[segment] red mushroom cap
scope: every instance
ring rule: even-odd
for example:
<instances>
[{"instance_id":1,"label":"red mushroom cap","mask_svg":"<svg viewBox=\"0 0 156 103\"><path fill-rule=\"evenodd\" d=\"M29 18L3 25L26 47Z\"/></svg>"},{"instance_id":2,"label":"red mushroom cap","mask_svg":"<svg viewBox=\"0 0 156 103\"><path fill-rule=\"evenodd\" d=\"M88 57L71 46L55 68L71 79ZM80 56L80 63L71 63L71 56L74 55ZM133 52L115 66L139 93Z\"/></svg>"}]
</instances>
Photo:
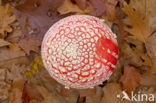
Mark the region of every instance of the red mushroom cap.
<instances>
[{"instance_id":1,"label":"red mushroom cap","mask_svg":"<svg viewBox=\"0 0 156 103\"><path fill-rule=\"evenodd\" d=\"M43 62L46 68L52 77L62 84L69 87L82 89L87 88L89 88L100 84L104 81L108 79L114 70L116 66L118 57L118 47L117 43L116 36L110 29L110 28L99 19L95 17L86 15L73 15L60 20L60 21L56 22L48 31L45 35L44 39L42 43L42 51L41 49Z\"/></svg>"}]
</instances>

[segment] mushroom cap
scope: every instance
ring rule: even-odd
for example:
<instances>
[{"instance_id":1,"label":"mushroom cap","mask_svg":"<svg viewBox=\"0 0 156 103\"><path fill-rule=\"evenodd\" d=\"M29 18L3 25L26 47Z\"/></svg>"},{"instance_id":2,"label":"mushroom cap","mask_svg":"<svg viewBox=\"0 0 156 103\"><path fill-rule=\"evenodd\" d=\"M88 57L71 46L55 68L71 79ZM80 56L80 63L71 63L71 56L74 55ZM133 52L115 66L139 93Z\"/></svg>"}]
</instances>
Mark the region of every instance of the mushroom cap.
<instances>
[{"instance_id":1,"label":"mushroom cap","mask_svg":"<svg viewBox=\"0 0 156 103\"><path fill-rule=\"evenodd\" d=\"M105 23L99 19L95 17L87 15L72 15L60 20L50 27L50 28L45 35L43 40L41 49L42 59L46 69L47 69L51 76L59 82L64 85L72 88L76 88L81 89L90 88L100 84L109 78L113 72L115 70L118 58L118 47L117 43L116 36L111 30Z\"/></svg>"}]
</instances>

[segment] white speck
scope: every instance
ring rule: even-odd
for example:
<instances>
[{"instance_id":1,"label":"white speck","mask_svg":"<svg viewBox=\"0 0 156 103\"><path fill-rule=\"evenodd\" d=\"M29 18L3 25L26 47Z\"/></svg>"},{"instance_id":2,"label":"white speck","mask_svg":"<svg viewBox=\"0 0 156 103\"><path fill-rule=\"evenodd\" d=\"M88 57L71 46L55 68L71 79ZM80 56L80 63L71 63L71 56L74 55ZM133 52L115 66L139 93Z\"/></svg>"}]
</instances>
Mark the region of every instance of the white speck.
<instances>
[{"instance_id":1,"label":"white speck","mask_svg":"<svg viewBox=\"0 0 156 103\"><path fill-rule=\"evenodd\" d=\"M73 81L73 78L69 78L69 80Z\"/></svg>"},{"instance_id":2,"label":"white speck","mask_svg":"<svg viewBox=\"0 0 156 103\"><path fill-rule=\"evenodd\" d=\"M87 80L85 79L80 80L83 82L84 82Z\"/></svg>"},{"instance_id":3,"label":"white speck","mask_svg":"<svg viewBox=\"0 0 156 103\"><path fill-rule=\"evenodd\" d=\"M101 63L98 63L94 65L96 66L94 67L99 68L101 65Z\"/></svg>"},{"instance_id":4,"label":"white speck","mask_svg":"<svg viewBox=\"0 0 156 103\"><path fill-rule=\"evenodd\" d=\"M93 42L94 42L94 39L92 37L90 41Z\"/></svg>"},{"instance_id":5,"label":"white speck","mask_svg":"<svg viewBox=\"0 0 156 103\"><path fill-rule=\"evenodd\" d=\"M79 28L77 27L74 29L77 31L79 31Z\"/></svg>"},{"instance_id":6,"label":"white speck","mask_svg":"<svg viewBox=\"0 0 156 103\"><path fill-rule=\"evenodd\" d=\"M63 67L59 67L60 71L62 72L66 72L66 69Z\"/></svg>"},{"instance_id":7,"label":"white speck","mask_svg":"<svg viewBox=\"0 0 156 103\"><path fill-rule=\"evenodd\" d=\"M88 59L84 59L86 60L83 62L88 63Z\"/></svg>"},{"instance_id":8,"label":"white speck","mask_svg":"<svg viewBox=\"0 0 156 103\"><path fill-rule=\"evenodd\" d=\"M64 30L61 30L60 33L61 35L64 34Z\"/></svg>"},{"instance_id":9,"label":"white speck","mask_svg":"<svg viewBox=\"0 0 156 103\"><path fill-rule=\"evenodd\" d=\"M68 39L68 42L71 42L71 39Z\"/></svg>"},{"instance_id":10,"label":"white speck","mask_svg":"<svg viewBox=\"0 0 156 103\"><path fill-rule=\"evenodd\" d=\"M50 55L52 52L52 50L50 49L48 51Z\"/></svg>"},{"instance_id":11,"label":"white speck","mask_svg":"<svg viewBox=\"0 0 156 103\"><path fill-rule=\"evenodd\" d=\"M86 44L89 46L91 46L91 43Z\"/></svg>"},{"instance_id":12,"label":"white speck","mask_svg":"<svg viewBox=\"0 0 156 103\"><path fill-rule=\"evenodd\" d=\"M54 70L55 73L58 73L58 70Z\"/></svg>"},{"instance_id":13,"label":"white speck","mask_svg":"<svg viewBox=\"0 0 156 103\"><path fill-rule=\"evenodd\" d=\"M70 67L66 68L70 71L73 69Z\"/></svg>"},{"instance_id":14,"label":"white speck","mask_svg":"<svg viewBox=\"0 0 156 103\"><path fill-rule=\"evenodd\" d=\"M82 31L86 31L85 30L82 26L81 29Z\"/></svg>"},{"instance_id":15,"label":"white speck","mask_svg":"<svg viewBox=\"0 0 156 103\"><path fill-rule=\"evenodd\" d=\"M95 70L93 70L89 71L93 74L95 73Z\"/></svg>"},{"instance_id":16,"label":"white speck","mask_svg":"<svg viewBox=\"0 0 156 103\"><path fill-rule=\"evenodd\" d=\"M73 77L78 78L78 75L76 74L74 74Z\"/></svg>"},{"instance_id":17,"label":"white speck","mask_svg":"<svg viewBox=\"0 0 156 103\"><path fill-rule=\"evenodd\" d=\"M80 70L77 70L76 73L80 74Z\"/></svg>"},{"instance_id":18,"label":"white speck","mask_svg":"<svg viewBox=\"0 0 156 103\"><path fill-rule=\"evenodd\" d=\"M107 52L110 53L111 53L110 49L107 49Z\"/></svg>"},{"instance_id":19,"label":"white speck","mask_svg":"<svg viewBox=\"0 0 156 103\"><path fill-rule=\"evenodd\" d=\"M99 40L98 39L97 35L95 38L94 36L95 41Z\"/></svg>"}]
</instances>

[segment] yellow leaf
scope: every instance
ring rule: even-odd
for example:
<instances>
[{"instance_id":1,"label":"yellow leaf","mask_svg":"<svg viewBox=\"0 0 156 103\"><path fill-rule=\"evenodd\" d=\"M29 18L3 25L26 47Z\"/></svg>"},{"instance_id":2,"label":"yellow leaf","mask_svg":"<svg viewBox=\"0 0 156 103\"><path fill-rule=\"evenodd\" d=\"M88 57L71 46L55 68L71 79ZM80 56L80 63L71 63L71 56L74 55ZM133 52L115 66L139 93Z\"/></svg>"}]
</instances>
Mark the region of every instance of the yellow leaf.
<instances>
[{"instance_id":1,"label":"yellow leaf","mask_svg":"<svg viewBox=\"0 0 156 103\"><path fill-rule=\"evenodd\" d=\"M127 16L128 16L125 20L125 24L127 24L131 26L133 28L125 27L124 29L131 34L133 35L129 37L133 37L131 38L136 39L140 41L145 43L148 37L151 33L151 28L149 26L149 21L148 17L144 16L146 17L142 17L142 16L139 10L134 10L130 5L126 4L125 4L123 9Z\"/></svg>"},{"instance_id":2,"label":"yellow leaf","mask_svg":"<svg viewBox=\"0 0 156 103\"><path fill-rule=\"evenodd\" d=\"M93 10L88 9L82 10L76 5L71 2L71 0L65 0L62 6L61 6L57 9L58 11L61 15L69 13L78 13L83 14L91 12Z\"/></svg>"}]
</instances>

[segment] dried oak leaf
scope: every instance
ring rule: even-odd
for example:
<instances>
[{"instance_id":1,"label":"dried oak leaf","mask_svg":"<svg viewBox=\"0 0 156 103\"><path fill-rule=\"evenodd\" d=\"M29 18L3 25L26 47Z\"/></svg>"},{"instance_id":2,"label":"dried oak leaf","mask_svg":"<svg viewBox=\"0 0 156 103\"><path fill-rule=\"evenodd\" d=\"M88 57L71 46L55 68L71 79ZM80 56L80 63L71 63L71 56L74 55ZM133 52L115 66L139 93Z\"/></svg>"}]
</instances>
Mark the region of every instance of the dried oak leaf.
<instances>
[{"instance_id":1,"label":"dried oak leaf","mask_svg":"<svg viewBox=\"0 0 156 103\"><path fill-rule=\"evenodd\" d=\"M62 4L64 0L26 0L24 4L21 4L15 7L15 12L14 12L22 30L23 34L23 35L20 40L20 42L24 42L28 39L35 38L33 44L31 43L27 42L31 48L32 49L30 49L26 51L28 54L29 50L36 50L37 46L38 48L38 43L35 42L39 42L38 41L41 43L42 40L44 35L51 25L57 21L61 18L56 11L58 7ZM29 41L31 41L30 39ZM23 48L25 48L24 46Z\"/></svg>"},{"instance_id":2,"label":"dried oak leaf","mask_svg":"<svg viewBox=\"0 0 156 103\"><path fill-rule=\"evenodd\" d=\"M74 0L79 7L80 9L85 10L87 6L87 0Z\"/></svg>"},{"instance_id":3,"label":"dried oak leaf","mask_svg":"<svg viewBox=\"0 0 156 103\"><path fill-rule=\"evenodd\" d=\"M9 68L6 72L6 78L5 78L7 83L15 83L21 80L25 81L24 80L26 79L24 75L24 72L29 69L29 67L24 65L12 64L11 68Z\"/></svg>"},{"instance_id":4,"label":"dried oak leaf","mask_svg":"<svg viewBox=\"0 0 156 103\"><path fill-rule=\"evenodd\" d=\"M22 35L22 31L20 27L19 26L18 22L17 22L12 25L13 27L13 32L6 37L6 40L10 42L17 43L18 43L20 38Z\"/></svg>"},{"instance_id":5,"label":"dried oak leaf","mask_svg":"<svg viewBox=\"0 0 156 103\"><path fill-rule=\"evenodd\" d=\"M147 41L145 45L147 50L148 55L152 58L156 58L156 32L150 36Z\"/></svg>"},{"instance_id":6,"label":"dried oak leaf","mask_svg":"<svg viewBox=\"0 0 156 103\"><path fill-rule=\"evenodd\" d=\"M93 15L98 16L103 16L101 15L108 16L106 17L110 20L114 20L115 19L116 11L116 7L117 3L121 0L110 0L112 1L108 0L89 0L92 5L94 9L94 12L90 13Z\"/></svg>"},{"instance_id":7,"label":"dried oak leaf","mask_svg":"<svg viewBox=\"0 0 156 103\"><path fill-rule=\"evenodd\" d=\"M13 14L12 9L9 4L4 5L6 6L0 6L0 37L2 38L6 37L6 33L4 32L12 32L12 29L10 25L11 24L16 20L14 15Z\"/></svg>"},{"instance_id":8,"label":"dried oak leaf","mask_svg":"<svg viewBox=\"0 0 156 103\"><path fill-rule=\"evenodd\" d=\"M19 46L28 54L30 54L30 51L40 52L39 51L40 42L39 41L34 38L36 37L30 37L32 38L27 38L21 39L18 43Z\"/></svg>"},{"instance_id":9,"label":"dried oak leaf","mask_svg":"<svg viewBox=\"0 0 156 103\"><path fill-rule=\"evenodd\" d=\"M5 39L0 39L0 47L6 46L10 44L10 43L4 40Z\"/></svg>"},{"instance_id":10,"label":"dried oak leaf","mask_svg":"<svg viewBox=\"0 0 156 103\"><path fill-rule=\"evenodd\" d=\"M126 25L129 25L124 27L125 31L130 32L128 33L132 34L132 36L128 36L134 39L136 39L140 41L145 43L147 39L151 33L151 29L149 25L149 17L145 16L143 17L140 12L141 11L133 9L130 5L126 4L125 4L123 8L123 10L127 16L127 17L124 21ZM127 26L131 26L131 28L129 27Z\"/></svg>"},{"instance_id":11,"label":"dried oak leaf","mask_svg":"<svg viewBox=\"0 0 156 103\"><path fill-rule=\"evenodd\" d=\"M103 88L96 86L98 87L94 87L96 88L96 92L94 94L92 93L91 95L91 92L89 96L88 94L86 97L86 103L100 103L101 100L103 95L103 91L102 90Z\"/></svg>"},{"instance_id":12,"label":"dried oak leaf","mask_svg":"<svg viewBox=\"0 0 156 103\"><path fill-rule=\"evenodd\" d=\"M45 88L41 86L38 86L37 88L42 95L44 99L41 103L68 103L70 102L66 102L61 99L64 99L59 97L61 96L56 96L58 95L51 93L53 92L50 92Z\"/></svg>"},{"instance_id":13,"label":"dried oak leaf","mask_svg":"<svg viewBox=\"0 0 156 103\"><path fill-rule=\"evenodd\" d=\"M90 8L84 9L86 10L81 10L77 5L72 3L71 0L65 0L63 4L56 10L62 15L70 13L78 13L83 14L88 13L92 11Z\"/></svg>"},{"instance_id":14,"label":"dried oak leaf","mask_svg":"<svg viewBox=\"0 0 156 103\"><path fill-rule=\"evenodd\" d=\"M141 59L134 51L134 49L130 47L130 45L126 42L122 42L121 47L120 45L121 50L120 51L125 59L128 61L125 61L129 64L137 66L141 66L145 64Z\"/></svg>"},{"instance_id":15,"label":"dried oak leaf","mask_svg":"<svg viewBox=\"0 0 156 103\"><path fill-rule=\"evenodd\" d=\"M156 0L148 0L148 2L145 0L131 0L129 4L131 7L135 9L140 11L140 12L143 16L148 15L149 17L150 26L155 29L156 29L156 9L155 11L156 6L155 3L156 5Z\"/></svg>"},{"instance_id":16,"label":"dried oak leaf","mask_svg":"<svg viewBox=\"0 0 156 103\"><path fill-rule=\"evenodd\" d=\"M149 86L156 87L156 81L155 83L156 78L156 74L151 74L153 75L149 74L151 75L146 75L141 77L141 83L140 81L141 85Z\"/></svg>"},{"instance_id":17,"label":"dried oak leaf","mask_svg":"<svg viewBox=\"0 0 156 103\"><path fill-rule=\"evenodd\" d=\"M136 88L140 86L140 82L141 74L133 67L125 67L124 70L124 74L121 76L120 81L122 83L125 90L130 93L130 92L135 90Z\"/></svg>"},{"instance_id":18,"label":"dried oak leaf","mask_svg":"<svg viewBox=\"0 0 156 103\"><path fill-rule=\"evenodd\" d=\"M10 85L5 82L6 72L6 68L0 68L0 101L3 100L7 99L7 98L9 94Z\"/></svg>"},{"instance_id":19,"label":"dried oak leaf","mask_svg":"<svg viewBox=\"0 0 156 103\"><path fill-rule=\"evenodd\" d=\"M94 9L95 10L92 14L96 16L100 16L104 14L106 14L106 7L103 0L90 0L91 3Z\"/></svg>"},{"instance_id":20,"label":"dried oak leaf","mask_svg":"<svg viewBox=\"0 0 156 103\"><path fill-rule=\"evenodd\" d=\"M6 47L0 48L0 62L9 61L7 60L15 59L19 57L21 57L25 56L25 54L17 45L13 44L12 44L8 46L10 47L8 48Z\"/></svg>"},{"instance_id":21,"label":"dried oak leaf","mask_svg":"<svg viewBox=\"0 0 156 103\"><path fill-rule=\"evenodd\" d=\"M122 94L122 91L120 85L118 83L112 82L114 83L110 83L106 85L103 89L104 95L103 93L103 97L100 103L133 103L133 102L126 100L121 100L123 99L116 97L121 94Z\"/></svg>"},{"instance_id":22,"label":"dried oak leaf","mask_svg":"<svg viewBox=\"0 0 156 103\"><path fill-rule=\"evenodd\" d=\"M20 89L16 88L12 88L10 93L9 96L9 103L22 103L22 91Z\"/></svg>"},{"instance_id":23,"label":"dried oak leaf","mask_svg":"<svg viewBox=\"0 0 156 103\"><path fill-rule=\"evenodd\" d=\"M23 89L22 97L23 101L22 103L30 103L31 100L40 101L40 102L44 100L44 98L41 94L39 90L38 91L37 86L33 85L35 84L26 83Z\"/></svg>"}]
</instances>

